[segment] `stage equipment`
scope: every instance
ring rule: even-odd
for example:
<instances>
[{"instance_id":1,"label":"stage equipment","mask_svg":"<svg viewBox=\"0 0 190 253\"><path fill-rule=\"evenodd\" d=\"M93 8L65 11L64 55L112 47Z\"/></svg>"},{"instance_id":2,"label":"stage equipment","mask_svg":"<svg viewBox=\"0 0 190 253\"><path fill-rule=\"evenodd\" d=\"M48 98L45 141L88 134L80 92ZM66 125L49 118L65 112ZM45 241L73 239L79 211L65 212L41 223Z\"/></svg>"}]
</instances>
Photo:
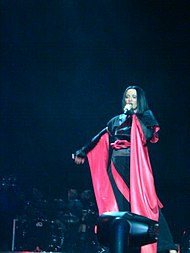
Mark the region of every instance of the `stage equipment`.
<instances>
[{"instance_id":1,"label":"stage equipment","mask_svg":"<svg viewBox=\"0 0 190 253\"><path fill-rule=\"evenodd\" d=\"M109 248L110 253L123 253L140 252L140 248L141 246L157 242L158 238L159 230L159 225L157 221L152 220L140 215L135 214L128 212L106 212L99 217L97 221L97 238L99 243Z\"/></svg>"},{"instance_id":2,"label":"stage equipment","mask_svg":"<svg viewBox=\"0 0 190 253\"><path fill-rule=\"evenodd\" d=\"M13 221L12 246L12 251L27 251L61 251L64 242L65 232L65 228L61 221L57 220L51 220L39 218L37 219L32 219L21 217L23 218L15 219Z\"/></svg>"}]
</instances>

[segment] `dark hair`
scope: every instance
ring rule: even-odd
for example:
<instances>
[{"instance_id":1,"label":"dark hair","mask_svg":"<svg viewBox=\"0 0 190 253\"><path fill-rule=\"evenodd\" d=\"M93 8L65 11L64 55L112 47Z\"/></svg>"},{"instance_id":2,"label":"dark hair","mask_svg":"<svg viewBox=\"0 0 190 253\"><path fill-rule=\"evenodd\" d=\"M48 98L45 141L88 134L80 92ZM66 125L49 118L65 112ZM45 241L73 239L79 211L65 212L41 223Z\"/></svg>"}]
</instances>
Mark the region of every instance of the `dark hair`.
<instances>
[{"instance_id":1,"label":"dark hair","mask_svg":"<svg viewBox=\"0 0 190 253\"><path fill-rule=\"evenodd\" d=\"M140 87L136 85L132 85L128 86L125 90L123 94L122 103L122 109L123 109L126 103L125 100L127 91L130 89L135 89L137 93L137 113L139 114L143 114L144 112L145 111L149 109L148 103L146 98L144 90Z\"/></svg>"}]
</instances>

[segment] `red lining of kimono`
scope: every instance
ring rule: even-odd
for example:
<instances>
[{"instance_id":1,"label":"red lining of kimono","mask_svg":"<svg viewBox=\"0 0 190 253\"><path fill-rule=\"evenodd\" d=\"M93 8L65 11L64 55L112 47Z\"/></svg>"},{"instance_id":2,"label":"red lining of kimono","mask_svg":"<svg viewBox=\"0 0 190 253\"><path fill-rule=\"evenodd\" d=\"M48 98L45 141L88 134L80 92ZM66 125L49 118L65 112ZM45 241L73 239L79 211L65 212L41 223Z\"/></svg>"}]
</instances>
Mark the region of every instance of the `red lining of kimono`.
<instances>
[{"instance_id":1,"label":"red lining of kimono","mask_svg":"<svg viewBox=\"0 0 190 253\"><path fill-rule=\"evenodd\" d=\"M102 135L98 143L87 155L89 163L92 179L93 186L97 204L99 213L100 216L103 212L118 211L118 207L117 204L112 188L107 172L108 161L109 139L108 133L104 133L106 134Z\"/></svg>"}]
</instances>

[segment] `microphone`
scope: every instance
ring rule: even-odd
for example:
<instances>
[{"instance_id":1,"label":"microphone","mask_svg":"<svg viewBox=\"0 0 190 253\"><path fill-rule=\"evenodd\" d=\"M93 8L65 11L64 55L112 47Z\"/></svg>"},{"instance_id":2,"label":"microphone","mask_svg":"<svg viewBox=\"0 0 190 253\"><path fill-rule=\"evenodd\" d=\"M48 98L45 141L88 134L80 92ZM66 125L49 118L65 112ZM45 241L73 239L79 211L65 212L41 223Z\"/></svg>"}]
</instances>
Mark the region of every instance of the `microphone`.
<instances>
[{"instance_id":1,"label":"microphone","mask_svg":"<svg viewBox=\"0 0 190 253\"><path fill-rule=\"evenodd\" d=\"M133 104L131 103L127 103L124 108L123 110L125 115L126 114L130 111L131 111ZM129 108L129 106L130 106L130 107Z\"/></svg>"}]
</instances>

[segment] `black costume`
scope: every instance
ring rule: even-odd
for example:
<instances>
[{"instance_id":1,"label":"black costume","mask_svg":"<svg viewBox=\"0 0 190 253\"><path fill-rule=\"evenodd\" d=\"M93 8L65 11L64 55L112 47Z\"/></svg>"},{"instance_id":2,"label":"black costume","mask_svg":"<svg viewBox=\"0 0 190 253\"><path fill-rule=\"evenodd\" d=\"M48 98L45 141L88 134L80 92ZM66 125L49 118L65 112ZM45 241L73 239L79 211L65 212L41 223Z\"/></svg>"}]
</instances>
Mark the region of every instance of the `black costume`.
<instances>
[{"instance_id":1,"label":"black costume","mask_svg":"<svg viewBox=\"0 0 190 253\"><path fill-rule=\"evenodd\" d=\"M160 235L158 243L158 250L178 249L173 242L168 226L161 212L162 205L157 196L156 192L150 163L148 155L148 151L147 144L151 142L154 143L158 141L158 134L159 126L157 121L151 111L147 110L143 114L136 114L128 113L128 115L122 114L115 117L110 120L105 128L97 135L92 139L90 143L78 150L75 154L80 157L88 157L96 199L100 214L107 211L130 211L147 217L155 220L159 220L160 226ZM151 248L147 244L142 251L143 252L151 253L156 252L156 247Z\"/></svg>"}]
</instances>

